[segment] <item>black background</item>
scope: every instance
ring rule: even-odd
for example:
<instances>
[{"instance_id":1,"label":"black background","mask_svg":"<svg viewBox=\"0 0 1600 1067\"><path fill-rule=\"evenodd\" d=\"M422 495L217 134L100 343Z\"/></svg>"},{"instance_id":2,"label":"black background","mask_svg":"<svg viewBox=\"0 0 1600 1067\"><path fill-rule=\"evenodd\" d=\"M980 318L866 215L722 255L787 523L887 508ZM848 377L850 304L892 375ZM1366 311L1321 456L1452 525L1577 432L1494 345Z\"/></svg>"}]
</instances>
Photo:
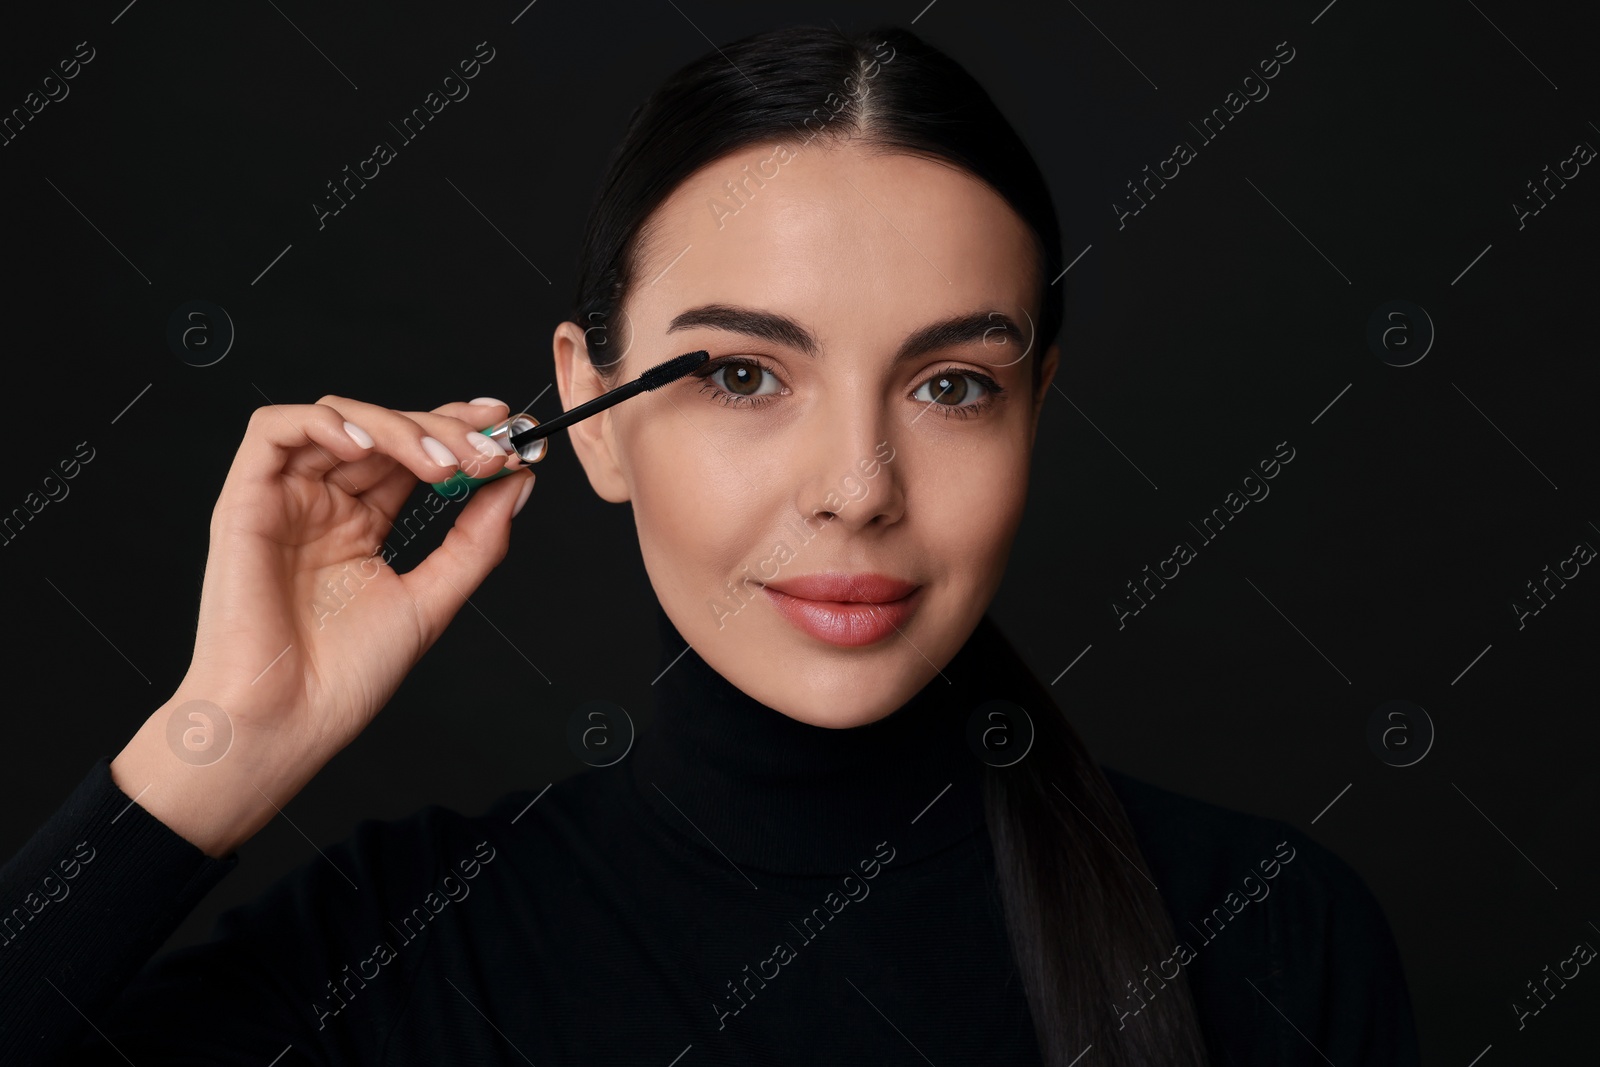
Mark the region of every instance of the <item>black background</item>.
<instances>
[{"instance_id":1,"label":"black background","mask_svg":"<svg viewBox=\"0 0 1600 1067\"><path fill-rule=\"evenodd\" d=\"M1592 32L1575 8L1494 3L1064 4L637 3L232 5L117 1L12 14L0 45L0 112L8 113L86 39L96 56L1 154L9 427L0 476L0 514L10 514L84 440L96 457L0 551L10 628L0 782L0 853L13 853L100 756L114 754L181 679L191 648L210 509L252 409L337 394L408 409L489 394L546 419L556 412L549 334L567 316L582 215L631 108L670 71L719 43L783 23L906 24L973 70L1038 155L1062 215L1068 296L1062 368L1045 406L1029 510L993 612L1102 761L1171 789L1299 825L1354 864L1385 905L1406 964L1427 1063L1593 1063L1600 983L1587 969L1519 1033L1510 1002L1582 940L1600 944L1594 649L1600 580L1587 566L1520 629L1510 603L1582 541L1597 545L1593 268L1600 179L1588 165L1520 229L1512 203L1581 141L1600 146ZM172 945L202 940L216 917L370 817L396 819L432 802L475 813L501 794L583 769L564 739L568 714L586 699L615 700L645 726L658 661L651 594L627 509L599 502L559 436L504 562L367 731L241 851L242 864L178 930ZM482 40L497 52L471 86L320 232L311 204ZM1367 745L1368 718L1393 698L1425 707L1437 739L1416 765L1392 768ZM1420 363L1392 367L1367 343L1368 316L1392 299L1424 307L1438 334ZM197 298L225 307L238 334L225 359L196 368L166 342L172 312ZM1296 457L1211 545L1190 530L1284 440ZM1209 145L1191 129L1282 41L1296 56ZM1120 630L1110 602L1183 539L1199 556ZM1184 139L1198 156L1120 230L1112 203ZM395 562L405 571L439 540L455 505Z\"/></svg>"}]
</instances>

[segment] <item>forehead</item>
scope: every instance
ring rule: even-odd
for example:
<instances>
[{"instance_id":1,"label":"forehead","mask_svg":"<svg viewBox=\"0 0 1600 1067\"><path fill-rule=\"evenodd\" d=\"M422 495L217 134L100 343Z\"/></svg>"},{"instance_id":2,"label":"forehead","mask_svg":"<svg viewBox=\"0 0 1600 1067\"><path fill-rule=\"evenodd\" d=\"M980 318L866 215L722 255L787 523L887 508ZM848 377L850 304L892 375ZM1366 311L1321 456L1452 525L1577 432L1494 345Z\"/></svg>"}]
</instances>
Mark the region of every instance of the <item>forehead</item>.
<instances>
[{"instance_id":1,"label":"forehead","mask_svg":"<svg viewBox=\"0 0 1600 1067\"><path fill-rule=\"evenodd\" d=\"M716 302L779 310L798 317L819 337L825 351L853 337L894 340L929 321L981 307L1002 309L1019 323L1035 312L1037 268L1032 231L997 192L964 170L918 156L875 153L855 143L827 147L820 139L802 147L795 140L759 144L714 160L680 184L651 217L631 293L632 314L657 329L684 307Z\"/></svg>"}]
</instances>

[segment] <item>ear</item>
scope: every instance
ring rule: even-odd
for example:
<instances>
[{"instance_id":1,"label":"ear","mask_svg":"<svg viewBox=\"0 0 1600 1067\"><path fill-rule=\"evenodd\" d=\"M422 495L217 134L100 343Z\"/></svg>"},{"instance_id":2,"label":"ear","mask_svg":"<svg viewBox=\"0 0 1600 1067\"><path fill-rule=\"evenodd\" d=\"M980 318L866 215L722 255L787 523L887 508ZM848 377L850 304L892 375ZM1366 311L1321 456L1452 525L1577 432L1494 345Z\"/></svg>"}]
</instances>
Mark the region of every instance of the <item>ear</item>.
<instances>
[{"instance_id":1,"label":"ear","mask_svg":"<svg viewBox=\"0 0 1600 1067\"><path fill-rule=\"evenodd\" d=\"M1036 394L1033 399L1032 422L1030 437L1030 445L1036 437L1039 419L1044 399L1052 385L1053 379L1059 364L1059 343L1053 343L1045 353L1040 370L1040 383Z\"/></svg>"},{"instance_id":2,"label":"ear","mask_svg":"<svg viewBox=\"0 0 1600 1067\"><path fill-rule=\"evenodd\" d=\"M565 431L596 493L607 502L620 503L630 499L627 481L623 474L614 437L613 409L607 409L571 426ZM589 358L582 328L574 322L564 321L557 326L552 340L557 385L564 411L604 394L606 386Z\"/></svg>"}]
</instances>

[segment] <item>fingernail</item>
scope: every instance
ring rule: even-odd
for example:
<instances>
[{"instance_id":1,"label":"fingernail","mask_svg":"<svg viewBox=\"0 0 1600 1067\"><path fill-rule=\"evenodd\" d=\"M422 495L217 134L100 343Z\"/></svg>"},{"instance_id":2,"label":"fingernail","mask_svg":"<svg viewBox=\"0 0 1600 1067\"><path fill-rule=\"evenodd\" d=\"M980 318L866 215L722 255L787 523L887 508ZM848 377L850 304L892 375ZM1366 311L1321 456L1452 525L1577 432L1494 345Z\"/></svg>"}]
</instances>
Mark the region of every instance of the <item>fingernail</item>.
<instances>
[{"instance_id":1,"label":"fingernail","mask_svg":"<svg viewBox=\"0 0 1600 1067\"><path fill-rule=\"evenodd\" d=\"M473 405L486 406L508 406L503 401L490 397L480 397L468 402Z\"/></svg>"},{"instance_id":2,"label":"fingernail","mask_svg":"<svg viewBox=\"0 0 1600 1067\"><path fill-rule=\"evenodd\" d=\"M531 472L526 480L526 484L521 489L512 513L514 518L520 512L528 499L532 489L535 476Z\"/></svg>"},{"instance_id":3,"label":"fingernail","mask_svg":"<svg viewBox=\"0 0 1600 1067\"><path fill-rule=\"evenodd\" d=\"M468 442L487 459L500 459L505 453L486 435L476 432L470 432L466 435Z\"/></svg>"},{"instance_id":4,"label":"fingernail","mask_svg":"<svg viewBox=\"0 0 1600 1067\"><path fill-rule=\"evenodd\" d=\"M364 429L349 421L343 421L343 427L346 433L359 445L364 448L371 448L374 444L374 440Z\"/></svg>"},{"instance_id":5,"label":"fingernail","mask_svg":"<svg viewBox=\"0 0 1600 1067\"><path fill-rule=\"evenodd\" d=\"M422 447L434 461L440 465L454 468L458 466L458 461L450 449L441 442L430 436L424 436L421 440Z\"/></svg>"}]
</instances>

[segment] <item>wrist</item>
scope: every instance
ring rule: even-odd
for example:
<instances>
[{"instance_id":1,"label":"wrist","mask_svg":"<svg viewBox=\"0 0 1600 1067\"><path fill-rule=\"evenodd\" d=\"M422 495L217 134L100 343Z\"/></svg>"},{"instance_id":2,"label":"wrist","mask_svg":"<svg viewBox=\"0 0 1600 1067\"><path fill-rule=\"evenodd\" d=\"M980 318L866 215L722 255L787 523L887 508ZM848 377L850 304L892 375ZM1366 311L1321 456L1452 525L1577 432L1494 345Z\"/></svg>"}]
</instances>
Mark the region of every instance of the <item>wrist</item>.
<instances>
[{"instance_id":1,"label":"wrist","mask_svg":"<svg viewBox=\"0 0 1600 1067\"><path fill-rule=\"evenodd\" d=\"M208 855L217 858L228 856L269 822L315 772L289 754L275 751L239 730L239 724L217 705L179 691L152 714L109 766L114 783L146 811Z\"/></svg>"}]
</instances>

